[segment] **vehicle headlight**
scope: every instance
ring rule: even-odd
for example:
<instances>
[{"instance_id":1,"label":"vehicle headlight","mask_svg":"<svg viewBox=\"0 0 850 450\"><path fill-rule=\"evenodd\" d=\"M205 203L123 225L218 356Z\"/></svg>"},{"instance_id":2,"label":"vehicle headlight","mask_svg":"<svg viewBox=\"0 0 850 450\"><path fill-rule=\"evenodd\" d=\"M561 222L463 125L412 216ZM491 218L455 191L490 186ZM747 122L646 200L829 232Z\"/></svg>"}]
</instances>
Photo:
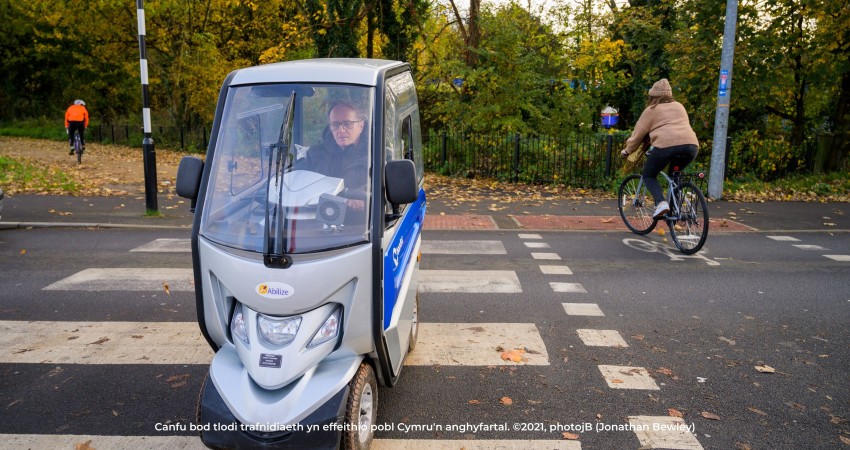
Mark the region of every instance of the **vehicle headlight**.
<instances>
[{"instance_id":1,"label":"vehicle headlight","mask_svg":"<svg viewBox=\"0 0 850 450\"><path fill-rule=\"evenodd\" d=\"M299 329L302 319L300 316L284 318L275 318L261 314L258 314L257 318L259 333L264 340L271 345L280 346L286 345L293 341Z\"/></svg>"},{"instance_id":2,"label":"vehicle headlight","mask_svg":"<svg viewBox=\"0 0 850 450\"><path fill-rule=\"evenodd\" d=\"M249 339L247 330L247 326L241 303L237 303L234 310L230 325L231 334L241 340L245 345L249 345Z\"/></svg>"},{"instance_id":3,"label":"vehicle headlight","mask_svg":"<svg viewBox=\"0 0 850 450\"><path fill-rule=\"evenodd\" d=\"M328 317L313 337L307 346L308 348L317 346L336 338L338 334L340 326L340 320L342 308L338 306Z\"/></svg>"}]
</instances>

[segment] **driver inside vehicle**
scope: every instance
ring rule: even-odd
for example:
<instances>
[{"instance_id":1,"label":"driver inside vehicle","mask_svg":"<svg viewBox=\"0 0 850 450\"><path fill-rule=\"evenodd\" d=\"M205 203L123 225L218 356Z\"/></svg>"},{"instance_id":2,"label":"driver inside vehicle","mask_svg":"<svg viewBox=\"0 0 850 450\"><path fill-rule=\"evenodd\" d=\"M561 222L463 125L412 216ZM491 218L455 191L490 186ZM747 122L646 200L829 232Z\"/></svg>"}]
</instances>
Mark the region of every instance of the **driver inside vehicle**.
<instances>
[{"instance_id":1,"label":"driver inside vehicle","mask_svg":"<svg viewBox=\"0 0 850 450\"><path fill-rule=\"evenodd\" d=\"M366 206L366 189L369 165L368 134L363 132L368 126L368 115L354 102L338 101L331 104L328 114L328 124L323 133L321 142L309 148L304 158L298 160L298 168L315 172L328 176L342 178L346 189L338 195L345 198L347 207L357 210L364 210Z\"/></svg>"}]
</instances>

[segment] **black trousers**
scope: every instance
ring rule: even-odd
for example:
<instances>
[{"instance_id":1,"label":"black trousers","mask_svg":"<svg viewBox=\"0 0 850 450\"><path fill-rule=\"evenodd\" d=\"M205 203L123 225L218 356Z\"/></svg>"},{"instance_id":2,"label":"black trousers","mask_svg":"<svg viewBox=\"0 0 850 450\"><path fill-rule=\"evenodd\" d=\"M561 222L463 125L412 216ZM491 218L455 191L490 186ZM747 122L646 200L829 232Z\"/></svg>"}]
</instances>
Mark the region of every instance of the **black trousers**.
<instances>
[{"instance_id":1,"label":"black trousers","mask_svg":"<svg viewBox=\"0 0 850 450\"><path fill-rule=\"evenodd\" d=\"M81 121L69 121L68 133L69 139L69 143L70 147L74 147L74 134L77 129L80 135L82 145L85 146L85 122Z\"/></svg>"},{"instance_id":2,"label":"black trousers","mask_svg":"<svg viewBox=\"0 0 850 450\"><path fill-rule=\"evenodd\" d=\"M672 167L671 171L681 171L696 158L698 151L698 146L689 144L662 148L652 148L647 153L647 158L642 173L644 182L657 204L665 199L662 189L657 179L658 174L669 165Z\"/></svg>"}]
</instances>

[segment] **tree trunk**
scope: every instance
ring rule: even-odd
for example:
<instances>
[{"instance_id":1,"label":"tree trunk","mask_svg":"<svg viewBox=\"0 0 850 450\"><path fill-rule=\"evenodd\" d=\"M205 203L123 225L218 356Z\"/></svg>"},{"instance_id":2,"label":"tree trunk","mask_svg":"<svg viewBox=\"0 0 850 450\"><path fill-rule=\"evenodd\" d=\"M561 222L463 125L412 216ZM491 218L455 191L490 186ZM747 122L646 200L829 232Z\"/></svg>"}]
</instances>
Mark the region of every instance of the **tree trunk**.
<instances>
[{"instance_id":1,"label":"tree trunk","mask_svg":"<svg viewBox=\"0 0 850 450\"><path fill-rule=\"evenodd\" d=\"M826 163L826 171L840 170L847 161L850 156L850 70L846 70L842 75L836 113L833 121L834 125L835 135Z\"/></svg>"}]
</instances>

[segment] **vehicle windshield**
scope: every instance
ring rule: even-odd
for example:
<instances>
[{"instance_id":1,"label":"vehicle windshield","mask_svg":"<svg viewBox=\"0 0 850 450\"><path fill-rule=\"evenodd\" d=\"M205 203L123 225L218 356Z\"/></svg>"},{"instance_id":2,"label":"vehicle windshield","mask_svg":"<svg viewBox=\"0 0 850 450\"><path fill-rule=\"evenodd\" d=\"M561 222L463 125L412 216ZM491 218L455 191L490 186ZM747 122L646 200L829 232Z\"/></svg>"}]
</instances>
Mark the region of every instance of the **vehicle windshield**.
<instances>
[{"instance_id":1,"label":"vehicle windshield","mask_svg":"<svg viewBox=\"0 0 850 450\"><path fill-rule=\"evenodd\" d=\"M374 91L371 87L341 85L295 84L288 83L231 87L228 91L215 146L200 231L203 236L222 245L259 253L290 254L314 252L359 244L368 241L368 213L370 206L371 129Z\"/></svg>"}]
</instances>

